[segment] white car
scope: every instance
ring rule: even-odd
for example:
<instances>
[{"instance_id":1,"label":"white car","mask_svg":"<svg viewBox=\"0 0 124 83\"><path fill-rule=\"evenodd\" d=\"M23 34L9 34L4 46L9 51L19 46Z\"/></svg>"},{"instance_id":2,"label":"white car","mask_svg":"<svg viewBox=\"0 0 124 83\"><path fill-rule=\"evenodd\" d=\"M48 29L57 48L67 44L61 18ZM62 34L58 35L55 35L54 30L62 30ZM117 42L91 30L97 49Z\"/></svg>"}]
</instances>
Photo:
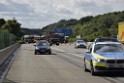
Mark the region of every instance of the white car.
<instances>
[{"instance_id":1,"label":"white car","mask_svg":"<svg viewBox=\"0 0 124 83\"><path fill-rule=\"evenodd\" d=\"M82 40L76 40L75 44L75 48L86 48L87 47L86 43Z\"/></svg>"}]
</instances>

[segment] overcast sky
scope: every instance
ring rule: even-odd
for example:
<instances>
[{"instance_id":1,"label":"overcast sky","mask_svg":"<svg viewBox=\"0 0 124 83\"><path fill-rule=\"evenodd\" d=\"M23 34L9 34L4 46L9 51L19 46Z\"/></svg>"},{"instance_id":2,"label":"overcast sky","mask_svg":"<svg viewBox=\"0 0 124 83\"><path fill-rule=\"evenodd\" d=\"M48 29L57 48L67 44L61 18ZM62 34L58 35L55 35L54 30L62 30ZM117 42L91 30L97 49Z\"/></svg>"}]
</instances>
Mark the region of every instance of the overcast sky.
<instances>
[{"instance_id":1,"label":"overcast sky","mask_svg":"<svg viewBox=\"0 0 124 83\"><path fill-rule=\"evenodd\" d=\"M91 15L96 16L94 15L102 14L115 11L123 11L124 9L124 0L0 0L0 18L4 18L6 20L14 18L16 18L18 22L20 22L22 25L22 27L31 28L42 28L42 27L47 25L58 21L62 19L72 19L70 18L80 19L82 17Z\"/></svg>"}]
</instances>

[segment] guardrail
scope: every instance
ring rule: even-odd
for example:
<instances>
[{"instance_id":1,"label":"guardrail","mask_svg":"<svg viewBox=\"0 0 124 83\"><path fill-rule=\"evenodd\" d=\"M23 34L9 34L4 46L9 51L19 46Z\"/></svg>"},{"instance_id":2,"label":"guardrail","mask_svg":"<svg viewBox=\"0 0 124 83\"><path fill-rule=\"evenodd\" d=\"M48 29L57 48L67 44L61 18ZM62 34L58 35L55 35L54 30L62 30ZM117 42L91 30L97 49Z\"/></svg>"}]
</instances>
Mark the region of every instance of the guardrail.
<instances>
[{"instance_id":1,"label":"guardrail","mask_svg":"<svg viewBox=\"0 0 124 83\"><path fill-rule=\"evenodd\" d=\"M3 64L5 60L7 60L8 57L21 45L17 43L15 44L14 44L4 49L0 50L0 65L2 65Z\"/></svg>"}]
</instances>

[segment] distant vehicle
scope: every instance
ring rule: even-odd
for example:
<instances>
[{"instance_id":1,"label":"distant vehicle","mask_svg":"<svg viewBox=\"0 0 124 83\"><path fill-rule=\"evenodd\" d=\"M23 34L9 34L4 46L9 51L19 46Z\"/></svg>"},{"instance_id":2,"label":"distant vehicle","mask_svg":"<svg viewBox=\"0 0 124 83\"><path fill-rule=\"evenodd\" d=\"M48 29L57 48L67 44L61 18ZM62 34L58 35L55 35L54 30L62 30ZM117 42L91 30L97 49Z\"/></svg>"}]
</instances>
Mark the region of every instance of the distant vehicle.
<instances>
[{"instance_id":1,"label":"distant vehicle","mask_svg":"<svg viewBox=\"0 0 124 83\"><path fill-rule=\"evenodd\" d=\"M118 42L118 39L116 38L96 38L94 42L96 43L99 42Z\"/></svg>"},{"instance_id":2,"label":"distant vehicle","mask_svg":"<svg viewBox=\"0 0 124 83\"><path fill-rule=\"evenodd\" d=\"M57 33L51 32L50 34L46 36L46 40L48 40L51 46L52 45L54 44L59 45L59 35Z\"/></svg>"},{"instance_id":3,"label":"distant vehicle","mask_svg":"<svg viewBox=\"0 0 124 83\"><path fill-rule=\"evenodd\" d=\"M122 43L123 45L124 43L124 22L120 22L118 25L118 34L117 38L118 36L118 41Z\"/></svg>"},{"instance_id":4,"label":"distant vehicle","mask_svg":"<svg viewBox=\"0 0 124 83\"><path fill-rule=\"evenodd\" d=\"M42 40L38 42L34 45L35 47L35 54L41 53L39 54L43 53L46 53L51 54L51 50L49 42L45 40Z\"/></svg>"},{"instance_id":5,"label":"distant vehicle","mask_svg":"<svg viewBox=\"0 0 124 83\"><path fill-rule=\"evenodd\" d=\"M85 55L84 56L84 69L85 71L90 70L92 75L96 75L96 73L104 71L104 72L107 71L111 71L115 70L116 71L120 71L120 70L124 71L124 47L121 43L115 42L97 42L99 43L94 43L89 46L87 51Z\"/></svg>"},{"instance_id":6,"label":"distant vehicle","mask_svg":"<svg viewBox=\"0 0 124 83\"><path fill-rule=\"evenodd\" d=\"M68 43L69 37L70 36L65 36L64 40L65 38L65 43Z\"/></svg>"},{"instance_id":7,"label":"distant vehicle","mask_svg":"<svg viewBox=\"0 0 124 83\"><path fill-rule=\"evenodd\" d=\"M34 35L26 35L23 37L23 41L26 43L35 43L35 39Z\"/></svg>"},{"instance_id":8,"label":"distant vehicle","mask_svg":"<svg viewBox=\"0 0 124 83\"><path fill-rule=\"evenodd\" d=\"M76 40L75 44L75 48L86 48L87 47L86 43L82 40Z\"/></svg>"}]
</instances>

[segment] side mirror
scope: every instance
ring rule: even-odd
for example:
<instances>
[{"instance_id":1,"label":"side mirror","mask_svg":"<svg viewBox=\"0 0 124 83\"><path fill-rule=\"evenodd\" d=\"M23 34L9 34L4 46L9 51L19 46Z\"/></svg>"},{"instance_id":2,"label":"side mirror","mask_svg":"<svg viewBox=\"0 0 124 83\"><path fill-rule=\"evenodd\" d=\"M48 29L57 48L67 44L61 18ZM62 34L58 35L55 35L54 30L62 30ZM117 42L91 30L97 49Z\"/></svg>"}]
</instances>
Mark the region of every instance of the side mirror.
<instances>
[{"instance_id":1,"label":"side mirror","mask_svg":"<svg viewBox=\"0 0 124 83\"><path fill-rule=\"evenodd\" d=\"M91 53L91 52L87 50L86 53Z\"/></svg>"},{"instance_id":2,"label":"side mirror","mask_svg":"<svg viewBox=\"0 0 124 83\"><path fill-rule=\"evenodd\" d=\"M52 43L50 43L49 46L52 46Z\"/></svg>"}]
</instances>

